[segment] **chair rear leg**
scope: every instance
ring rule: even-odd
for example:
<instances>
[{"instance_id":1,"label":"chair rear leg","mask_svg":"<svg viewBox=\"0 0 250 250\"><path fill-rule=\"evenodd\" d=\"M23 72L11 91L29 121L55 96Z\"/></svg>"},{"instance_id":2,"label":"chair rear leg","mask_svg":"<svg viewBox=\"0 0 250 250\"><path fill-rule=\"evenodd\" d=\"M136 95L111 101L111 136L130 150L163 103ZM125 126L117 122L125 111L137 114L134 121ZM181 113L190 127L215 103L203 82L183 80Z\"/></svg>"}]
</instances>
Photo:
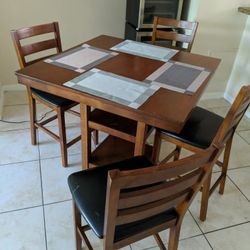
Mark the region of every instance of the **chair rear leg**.
<instances>
[{"instance_id":1,"label":"chair rear leg","mask_svg":"<svg viewBox=\"0 0 250 250\"><path fill-rule=\"evenodd\" d=\"M95 145L98 145L99 141L99 135L98 130L93 130L92 134L93 132L93 140Z\"/></svg>"},{"instance_id":2,"label":"chair rear leg","mask_svg":"<svg viewBox=\"0 0 250 250\"><path fill-rule=\"evenodd\" d=\"M58 123L59 130L60 144L61 152L62 164L65 168L68 164L68 160L67 147L66 133L65 124L65 116L64 111L60 108L57 109Z\"/></svg>"},{"instance_id":3,"label":"chair rear leg","mask_svg":"<svg viewBox=\"0 0 250 250\"><path fill-rule=\"evenodd\" d=\"M177 225L171 228L170 229L169 235L168 250L177 250L178 248L179 239L181 227L181 223L179 223L181 222L177 223Z\"/></svg>"},{"instance_id":4,"label":"chair rear leg","mask_svg":"<svg viewBox=\"0 0 250 250\"><path fill-rule=\"evenodd\" d=\"M222 178L220 182L219 193L222 195L224 192L225 185L227 172L231 149L233 138L233 134L226 144L225 149L223 162L222 167L222 173L221 171Z\"/></svg>"}]
</instances>

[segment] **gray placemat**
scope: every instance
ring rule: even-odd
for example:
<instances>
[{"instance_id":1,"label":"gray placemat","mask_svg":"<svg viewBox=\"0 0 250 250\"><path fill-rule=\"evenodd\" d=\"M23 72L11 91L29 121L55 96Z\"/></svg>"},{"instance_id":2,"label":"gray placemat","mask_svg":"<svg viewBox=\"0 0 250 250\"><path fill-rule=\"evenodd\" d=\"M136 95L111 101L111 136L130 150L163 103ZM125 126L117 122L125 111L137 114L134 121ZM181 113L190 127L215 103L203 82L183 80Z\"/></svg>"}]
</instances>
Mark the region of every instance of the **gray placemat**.
<instances>
[{"instance_id":1,"label":"gray placemat","mask_svg":"<svg viewBox=\"0 0 250 250\"><path fill-rule=\"evenodd\" d=\"M87 44L83 44L82 46L69 50L63 53L61 53L48 59L44 60L45 62L50 63L57 66L66 68L81 73L86 71L107 60L113 57L114 56L118 55L118 53L94 47Z\"/></svg>"},{"instance_id":2,"label":"gray placemat","mask_svg":"<svg viewBox=\"0 0 250 250\"><path fill-rule=\"evenodd\" d=\"M144 43L129 40L125 40L111 48L111 50L119 51L122 52L148 58L163 61L167 61L175 55L178 51L178 50L171 49Z\"/></svg>"},{"instance_id":3,"label":"gray placemat","mask_svg":"<svg viewBox=\"0 0 250 250\"><path fill-rule=\"evenodd\" d=\"M170 89L175 91L192 95L194 94L204 81L209 75L210 71L205 68L173 61L168 61L162 66L157 70L145 79L144 82L151 84L156 85L163 88Z\"/></svg>"},{"instance_id":4,"label":"gray placemat","mask_svg":"<svg viewBox=\"0 0 250 250\"><path fill-rule=\"evenodd\" d=\"M156 92L159 88L158 86L149 84L131 79L107 72L94 68L67 82L63 85L71 88L100 97L104 98L111 101L136 109L140 107L146 100Z\"/></svg>"}]
</instances>

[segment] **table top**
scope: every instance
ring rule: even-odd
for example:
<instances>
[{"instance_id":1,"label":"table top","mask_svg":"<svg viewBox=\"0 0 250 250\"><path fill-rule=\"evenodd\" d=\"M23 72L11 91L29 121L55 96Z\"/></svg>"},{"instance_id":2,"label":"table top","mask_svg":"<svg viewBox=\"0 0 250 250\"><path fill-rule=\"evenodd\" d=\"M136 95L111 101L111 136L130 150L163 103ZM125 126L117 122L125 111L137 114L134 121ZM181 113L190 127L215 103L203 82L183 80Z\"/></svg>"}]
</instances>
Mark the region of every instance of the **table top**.
<instances>
[{"instance_id":1,"label":"table top","mask_svg":"<svg viewBox=\"0 0 250 250\"><path fill-rule=\"evenodd\" d=\"M19 83L45 91L81 103L126 117L132 119L143 122L150 125L178 133L182 128L191 110L197 103L213 74L216 70L220 62L220 59L180 51L170 60L206 68L211 72L199 88L193 95L189 95L162 88L156 92L144 103L138 109L134 109L111 101L64 86L63 84L80 75L78 72L41 61L35 63L16 72ZM119 52L119 54L99 64L95 68L140 81L144 80L150 75L164 64L164 62L134 55ZM99 48L108 50L124 40L106 35L101 35L91 40L84 42L90 45Z\"/></svg>"}]
</instances>

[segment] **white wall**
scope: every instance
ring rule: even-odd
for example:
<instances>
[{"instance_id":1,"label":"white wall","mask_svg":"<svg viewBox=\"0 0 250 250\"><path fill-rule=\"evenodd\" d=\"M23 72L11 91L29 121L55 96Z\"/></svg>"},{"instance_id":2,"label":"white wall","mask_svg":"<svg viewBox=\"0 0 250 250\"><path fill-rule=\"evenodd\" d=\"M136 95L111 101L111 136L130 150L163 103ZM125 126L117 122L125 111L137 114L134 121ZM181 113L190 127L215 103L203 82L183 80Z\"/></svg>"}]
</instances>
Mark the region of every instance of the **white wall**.
<instances>
[{"instance_id":1,"label":"white wall","mask_svg":"<svg viewBox=\"0 0 250 250\"><path fill-rule=\"evenodd\" d=\"M250 17L245 14L241 13L242 16L246 18L246 23L244 33L243 33L240 45L237 56L235 60L233 68L226 91L225 96L225 98L229 100L233 100L237 94L241 86L250 84Z\"/></svg>"},{"instance_id":2,"label":"white wall","mask_svg":"<svg viewBox=\"0 0 250 250\"><path fill-rule=\"evenodd\" d=\"M126 0L39 0L1 0L0 5L0 75L2 84L12 84L17 82L14 73L19 67L10 36L10 30L58 20L60 26L63 49L68 48L101 34L106 34L121 37L124 35L124 27L126 7Z\"/></svg>"},{"instance_id":3,"label":"white wall","mask_svg":"<svg viewBox=\"0 0 250 250\"><path fill-rule=\"evenodd\" d=\"M0 11L0 75L2 84L11 84L16 83L16 78L13 72L19 67L10 37L10 30L17 28L54 21L55 20L59 21L61 32L63 47L65 49L100 34L106 34L123 37L126 6L126 0L47 0L40 1L36 0L1 0ZM209 96L223 95L228 81L239 46L246 20L246 16L236 10L241 6L245 6L250 4L250 0L191 0L191 7L190 18L199 21L199 26L192 52L222 58L222 63L210 83L205 93Z\"/></svg>"},{"instance_id":4,"label":"white wall","mask_svg":"<svg viewBox=\"0 0 250 250\"><path fill-rule=\"evenodd\" d=\"M204 96L212 97L223 96L225 90L232 70L233 64L237 54L243 32L245 25L246 19L242 14L238 12L238 7L243 6L250 5L250 1L248 0L191 0L192 14L191 18L196 19L199 23L198 29L192 50L193 53L196 53L221 58L222 61L216 73L210 82ZM195 16L195 11L197 12Z\"/></svg>"}]
</instances>

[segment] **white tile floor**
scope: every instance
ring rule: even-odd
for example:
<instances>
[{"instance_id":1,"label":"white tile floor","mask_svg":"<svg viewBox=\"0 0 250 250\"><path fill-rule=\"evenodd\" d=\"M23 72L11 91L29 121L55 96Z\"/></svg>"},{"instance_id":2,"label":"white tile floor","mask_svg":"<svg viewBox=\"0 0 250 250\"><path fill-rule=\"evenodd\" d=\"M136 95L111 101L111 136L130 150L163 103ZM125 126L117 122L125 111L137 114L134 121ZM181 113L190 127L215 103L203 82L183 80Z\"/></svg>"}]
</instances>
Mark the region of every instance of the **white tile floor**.
<instances>
[{"instance_id":1,"label":"white tile floor","mask_svg":"<svg viewBox=\"0 0 250 250\"><path fill-rule=\"evenodd\" d=\"M69 150L69 158L70 166L66 168L61 167L60 152L58 144L42 133L39 133L39 146L31 146L30 141L29 123L13 124L0 123L0 246L0 250L75 250L74 241L72 217L71 197L67 184L67 176L71 173L81 169L80 142ZM207 250L211 249L220 250L245 250L250 249L250 139L250 121L245 117L237 131L234 141L225 193L222 197L215 192L210 201L207 222L200 222L197 216L200 198L199 194L185 217L180 238L179 250ZM12 121L28 120L28 113L27 100L24 92L10 92L5 96L4 119ZM201 101L200 105L220 114L224 115L229 106L226 101L219 99L217 100ZM158 249L152 238L148 238L123 249L128 250ZM79 120L69 117L69 137L79 133ZM98 239L91 235L95 242L94 249L101 250ZM167 243L167 232L162 232L163 239ZM41 107L38 114L42 115L47 110ZM164 145L163 153L169 149L169 145Z\"/></svg>"}]
</instances>

